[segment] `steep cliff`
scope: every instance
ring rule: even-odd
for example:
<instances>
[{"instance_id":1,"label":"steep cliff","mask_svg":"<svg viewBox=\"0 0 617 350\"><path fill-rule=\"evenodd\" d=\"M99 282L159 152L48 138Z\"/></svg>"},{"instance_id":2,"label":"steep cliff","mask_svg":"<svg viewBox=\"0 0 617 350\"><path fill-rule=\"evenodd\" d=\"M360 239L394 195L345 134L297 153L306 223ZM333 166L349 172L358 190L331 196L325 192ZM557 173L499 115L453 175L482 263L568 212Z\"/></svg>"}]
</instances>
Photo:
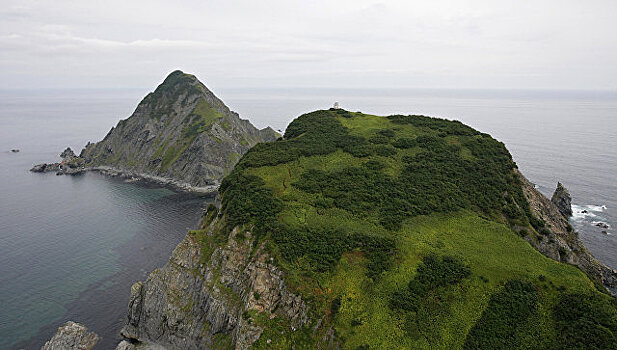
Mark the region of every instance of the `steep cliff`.
<instances>
[{"instance_id":1,"label":"steep cliff","mask_svg":"<svg viewBox=\"0 0 617 350\"><path fill-rule=\"evenodd\" d=\"M89 143L82 151L80 155L85 161L87 167L110 167L119 171L173 179L195 186L217 186L224 175L230 172L236 162L249 148L259 142L275 141L277 135L270 127L259 131L248 120L242 120L194 76L180 71L173 71L156 89L141 101L132 115L112 128L102 141L93 144Z\"/></svg>"},{"instance_id":2,"label":"steep cliff","mask_svg":"<svg viewBox=\"0 0 617 350\"><path fill-rule=\"evenodd\" d=\"M261 326L252 322L252 317L266 317L274 322L279 320L290 327L297 329L308 323L307 306L298 295L291 293L284 282L282 271L273 264L262 245L254 249L253 244L255 240L250 230L237 227L226 236L223 218L218 217L216 208L210 207L199 230L191 231L174 251L170 260L163 268L155 270L145 282L139 282L132 286L129 304L128 321L121 333L124 337L139 341L149 346L161 346L171 349L211 349L247 348L259 338L264 330Z\"/></svg>"},{"instance_id":3,"label":"steep cliff","mask_svg":"<svg viewBox=\"0 0 617 350\"><path fill-rule=\"evenodd\" d=\"M520 174L503 144L460 123L420 116L381 117L332 109L302 115L290 124L282 141L253 146L221 184L218 204L207 209L199 230L189 232L166 265L132 287L127 322L122 334L133 342L121 345L189 349L205 348L268 349L392 349L493 349L536 348L551 349L612 348L617 346L617 304L604 287L615 293L616 273L592 258L557 208Z\"/></svg>"},{"instance_id":4,"label":"steep cliff","mask_svg":"<svg viewBox=\"0 0 617 350\"><path fill-rule=\"evenodd\" d=\"M555 197L564 198L566 193L570 199L568 191L559 182L555 192L559 196L553 195L552 201L542 194L519 172L520 177L525 196L529 202L534 215L543 221L538 230L542 234L537 236L525 234L525 239L543 254L557 261L563 262L577 266L595 281L609 290L612 295L617 296L617 272L598 261L583 244L577 233L568 222L567 207L563 205L566 201L560 200L556 201Z\"/></svg>"}]
</instances>

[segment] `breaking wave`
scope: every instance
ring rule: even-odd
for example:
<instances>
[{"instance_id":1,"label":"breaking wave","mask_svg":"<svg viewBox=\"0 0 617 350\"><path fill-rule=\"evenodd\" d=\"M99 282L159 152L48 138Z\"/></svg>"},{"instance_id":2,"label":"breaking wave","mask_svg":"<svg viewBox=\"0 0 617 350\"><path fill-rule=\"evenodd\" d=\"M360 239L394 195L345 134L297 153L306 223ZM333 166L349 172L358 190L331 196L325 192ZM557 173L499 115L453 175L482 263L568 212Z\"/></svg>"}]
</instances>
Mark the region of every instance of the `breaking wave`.
<instances>
[{"instance_id":1,"label":"breaking wave","mask_svg":"<svg viewBox=\"0 0 617 350\"><path fill-rule=\"evenodd\" d=\"M604 205L572 205L573 214L572 218L577 221L584 219L588 217L590 218L597 217L597 213L600 213L606 210L608 208Z\"/></svg>"}]
</instances>

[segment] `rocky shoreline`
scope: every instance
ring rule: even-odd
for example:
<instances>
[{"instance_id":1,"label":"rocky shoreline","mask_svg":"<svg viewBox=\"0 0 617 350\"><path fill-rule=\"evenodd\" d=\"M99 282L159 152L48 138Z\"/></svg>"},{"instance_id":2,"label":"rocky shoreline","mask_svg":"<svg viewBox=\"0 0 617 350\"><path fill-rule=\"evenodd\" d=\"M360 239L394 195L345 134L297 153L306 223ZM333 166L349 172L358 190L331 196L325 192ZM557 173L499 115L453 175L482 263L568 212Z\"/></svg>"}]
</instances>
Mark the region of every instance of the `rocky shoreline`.
<instances>
[{"instance_id":1,"label":"rocky shoreline","mask_svg":"<svg viewBox=\"0 0 617 350\"><path fill-rule=\"evenodd\" d=\"M39 173L54 172L58 175L80 175L89 171L93 171L108 176L121 178L128 182L158 185L172 190L178 192L184 192L208 195L216 195L219 185L218 181L213 181L213 184L205 186L197 186L176 179L137 172L125 170L109 166L95 166L85 167L82 157L77 157L69 147L61 153L62 161L53 163L43 163L33 166L29 171Z\"/></svg>"},{"instance_id":2,"label":"rocky shoreline","mask_svg":"<svg viewBox=\"0 0 617 350\"><path fill-rule=\"evenodd\" d=\"M206 186L195 186L185 182L169 178L124 170L108 166L97 166L93 167L84 168L83 171L93 171L111 177L115 177L125 179L126 182L152 184L171 189L177 192L184 192L202 194L216 195L218 192L219 183Z\"/></svg>"}]
</instances>

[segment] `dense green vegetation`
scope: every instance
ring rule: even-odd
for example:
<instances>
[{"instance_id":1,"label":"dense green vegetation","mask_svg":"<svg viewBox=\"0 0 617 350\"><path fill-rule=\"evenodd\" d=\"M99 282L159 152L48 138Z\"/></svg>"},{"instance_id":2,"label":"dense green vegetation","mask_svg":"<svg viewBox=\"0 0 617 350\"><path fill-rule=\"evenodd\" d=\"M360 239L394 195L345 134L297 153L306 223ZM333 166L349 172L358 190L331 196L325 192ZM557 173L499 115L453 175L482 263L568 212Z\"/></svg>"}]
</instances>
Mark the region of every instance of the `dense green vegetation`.
<instances>
[{"instance_id":1,"label":"dense green vegetation","mask_svg":"<svg viewBox=\"0 0 617 350\"><path fill-rule=\"evenodd\" d=\"M553 311L557 332L562 336L560 347L564 349L617 349L617 311L615 307L615 299L609 297L596 294L586 293L567 293L562 295Z\"/></svg>"},{"instance_id":2,"label":"dense green vegetation","mask_svg":"<svg viewBox=\"0 0 617 350\"><path fill-rule=\"evenodd\" d=\"M526 340L524 330L528 318L537 311L538 303L538 293L535 287L530 283L518 280L512 280L507 282L502 290L493 294L481 317L468 334L463 348L468 349L516 349L524 347Z\"/></svg>"},{"instance_id":3,"label":"dense green vegetation","mask_svg":"<svg viewBox=\"0 0 617 350\"><path fill-rule=\"evenodd\" d=\"M390 303L392 309L399 309L407 311L417 311L421 304L423 299L430 293L440 288L444 288L450 285L454 285L471 275L470 268L454 258L448 256L439 258L431 254L423 259L417 269L415 278L411 280L405 289L394 293Z\"/></svg>"},{"instance_id":4,"label":"dense green vegetation","mask_svg":"<svg viewBox=\"0 0 617 350\"><path fill-rule=\"evenodd\" d=\"M291 333L285 320L253 312L246 315L248 320L264 327L269 343L262 337L255 348L314 348L330 326L345 349L476 348L558 348L563 345L558 340L567 331L569 347L614 347L616 308L579 269L545 258L520 237L531 235L540 240L549 228L540 220L532 216L515 171L516 166L503 144L458 122L419 116L380 117L338 110L312 112L299 117L290 124L282 140L253 147L221 185L222 203L221 213L228 232L237 225L252 229L255 247L265 245L277 265L286 272L286 283L309 303L315 319L321 319L322 326L315 330L310 326ZM573 294L587 303L575 313L567 314L563 306L573 302ZM587 309L603 315L596 319ZM567 327L571 324L579 325L576 330Z\"/></svg>"}]
</instances>

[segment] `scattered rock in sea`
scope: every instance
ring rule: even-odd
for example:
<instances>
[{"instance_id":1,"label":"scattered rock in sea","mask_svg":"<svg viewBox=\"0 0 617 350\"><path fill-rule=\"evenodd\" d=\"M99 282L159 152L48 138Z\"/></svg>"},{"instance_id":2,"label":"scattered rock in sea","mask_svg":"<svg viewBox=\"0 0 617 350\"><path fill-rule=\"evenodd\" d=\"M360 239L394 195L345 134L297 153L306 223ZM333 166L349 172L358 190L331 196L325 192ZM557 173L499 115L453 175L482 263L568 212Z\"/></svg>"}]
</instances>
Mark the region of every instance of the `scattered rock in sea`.
<instances>
[{"instance_id":1,"label":"scattered rock in sea","mask_svg":"<svg viewBox=\"0 0 617 350\"><path fill-rule=\"evenodd\" d=\"M95 332L88 332L87 328L81 324L69 321L61 327L59 327L57 332L40 350L90 350L97 344L100 338Z\"/></svg>"},{"instance_id":2,"label":"scattered rock in sea","mask_svg":"<svg viewBox=\"0 0 617 350\"><path fill-rule=\"evenodd\" d=\"M596 226L604 229L608 229L609 227L610 226L606 223L602 222L599 222L594 225Z\"/></svg>"},{"instance_id":3,"label":"scattered rock in sea","mask_svg":"<svg viewBox=\"0 0 617 350\"><path fill-rule=\"evenodd\" d=\"M551 199L551 202L556 205L560 213L567 218L571 217L573 213L571 205L571 197L567 189L558 181L557 187Z\"/></svg>"},{"instance_id":4,"label":"scattered rock in sea","mask_svg":"<svg viewBox=\"0 0 617 350\"><path fill-rule=\"evenodd\" d=\"M582 214L586 214L589 212L586 210L582 210L581 212Z\"/></svg>"},{"instance_id":5,"label":"scattered rock in sea","mask_svg":"<svg viewBox=\"0 0 617 350\"><path fill-rule=\"evenodd\" d=\"M605 230L603 230L602 233L607 235L609 233Z\"/></svg>"}]
</instances>

